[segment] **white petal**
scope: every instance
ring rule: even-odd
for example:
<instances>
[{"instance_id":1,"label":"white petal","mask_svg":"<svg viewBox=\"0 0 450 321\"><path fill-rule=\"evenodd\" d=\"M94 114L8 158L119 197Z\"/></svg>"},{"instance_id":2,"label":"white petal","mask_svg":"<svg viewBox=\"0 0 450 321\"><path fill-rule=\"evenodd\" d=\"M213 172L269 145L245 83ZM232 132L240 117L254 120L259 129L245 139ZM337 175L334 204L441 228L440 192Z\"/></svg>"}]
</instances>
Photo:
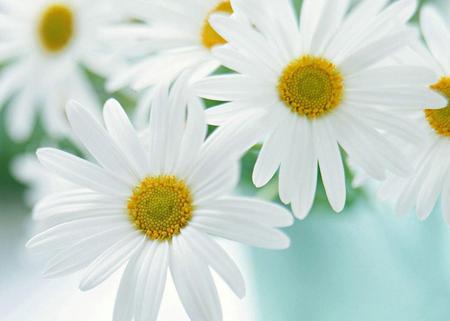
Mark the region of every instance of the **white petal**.
<instances>
[{"instance_id":1,"label":"white petal","mask_svg":"<svg viewBox=\"0 0 450 321\"><path fill-rule=\"evenodd\" d=\"M337 113L332 124L336 133L338 142L349 155L352 160L374 179L381 180L385 179L385 170L384 166L381 166L382 162L379 158L377 149L372 146L372 144L368 144L366 138L361 136L359 129L355 127L353 122L346 118L345 115L341 115Z\"/></svg>"},{"instance_id":2,"label":"white petal","mask_svg":"<svg viewBox=\"0 0 450 321\"><path fill-rule=\"evenodd\" d=\"M189 243L193 251L198 255L213 269L217 272L230 287L237 296L241 298L245 297L245 283L242 275L235 263L223 249L211 238L192 228L187 228L182 232L185 236L184 240Z\"/></svg>"},{"instance_id":3,"label":"white petal","mask_svg":"<svg viewBox=\"0 0 450 321\"><path fill-rule=\"evenodd\" d=\"M22 141L29 137L35 124L36 112L36 95L34 89L29 87L31 86L26 84L18 94L12 99L6 111L5 122L5 126L8 133L14 141Z\"/></svg>"},{"instance_id":4,"label":"white petal","mask_svg":"<svg viewBox=\"0 0 450 321\"><path fill-rule=\"evenodd\" d=\"M197 228L209 234L220 237L258 247L270 249L284 249L288 247L290 243L289 239L285 234L278 230L252 221L241 216L237 217L236 216L222 217L219 215L197 215L199 216L194 216L191 222L192 226Z\"/></svg>"},{"instance_id":5,"label":"white petal","mask_svg":"<svg viewBox=\"0 0 450 321\"><path fill-rule=\"evenodd\" d=\"M286 137L292 134L287 129L285 122L283 122L277 126L271 134L270 132L268 139L264 142L255 164L252 176L253 181L256 187L260 187L268 183L269 180L274 176L280 165L281 161L285 158L290 147L284 144Z\"/></svg>"},{"instance_id":6,"label":"white petal","mask_svg":"<svg viewBox=\"0 0 450 321\"><path fill-rule=\"evenodd\" d=\"M71 247L65 249L51 259L49 261L44 275L47 277L58 277L75 272L86 267L102 253L119 239L126 236L128 233L132 232L132 228L129 226L117 227L119 228L108 229L83 239L78 242Z\"/></svg>"},{"instance_id":7,"label":"white petal","mask_svg":"<svg viewBox=\"0 0 450 321\"><path fill-rule=\"evenodd\" d=\"M130 226L130 224L125 217L115 217L107 216L105 217L97 217L80 219L55 225L40 233L31 238L27 243L26 246L36 251L51 249L58 249L67 246L71 246L76 242L81 239L102 231L115 228L124 227L124 228Z\"/></svg>"},{"instance_id":8,"label":"white petal","mask_svg":"<svg viewBox=\"0 0 450 321\"><path fill-rule=\"evenodd\" d=\"M203 173L205 176L203 179L197 182L193 180L197 178L189 178L187 181L189 185L192 185L192 191L194 195L194 204L200 204L207 201L221 196L230 194L238 184L240 175L239 164L233 161L231 162L222 161L223 166L218 167L213 164L209 167L215 167L212 172L205 167ZM210 177L206 174L211 173ZM221 171L217 171L217 169L221 169Z\"/></svg>"},{"instance_id":9,"label":"white petal","mask_svg":"<svg viewBox=\"0 0 450 321\"><path fill-rule=\"evenodd\" d=\"M80 284L80 290L86 291L95 287L104 281L127 261L135 253L140 250L147 238L140 232L136 232L117 242L104 252L93 262L92 262L87 271Z\"/></svg>"},{"instance_id":10,"label":"white petal","mask_svg":"<svg viewBox=\"0 0 450 321\"><path fill-rule=\"evenodd\" d=\"M428 173L428 169L431 168L433 156L437 148L438 144L437 143L421 155L418 160L419 167L415 169L416 173L405 186L407 187L401 192L396 207L396 211L400 214L404 214L414 206L416 202L418 194L422 186L422 182L423 182Z\"/></svg>"},{"instance_id":11,"label":"white petal","mask_svg":"<svg viewBox=\"0 0 450 321\"><path fill-rule=\"evenodd\" d=\"M132 184L139 180L139 175L133 171L130 165L120 150L111 138L106 131L94 117L91 112L72 100L68 104L66 110L67 116L74 132L94 158L105 168L111 171L123 179Z\"/></svg>"},{"instance_id":12,"label":"white petal","mask_svg":"<svg viewBox=\"0 0 450 321\"><path fill-rule=\"evenodd\" d=\"M165 149L166 156L163 168L163 172L173 172L178 160L180 149L182 143L184 130L185 131L187 102L191 95L190 88L188 90L188 82L191 76L192 76L191 71L187 71L180 75L180 76L171 87L167 109L168 114L167 121L168 133L166 151Z\"/></svg>"},{"instance_id":13,"label":"white petal","mask_svg":"<svg viewBox=\"0 0 450 321\"><path fill-rule=\"evenodd\" d=\"M425 6L421 11L420 21L421 23L421 28L426 42L433 55L448 75L450 72L450 29L433 7L429 6Z\"/></svg>"},{"instance_id":14,"label":"white petal","mask_svg":"<svg viewBox=\"0 0 450 321\"><path fill-rule=\"evenodd\" d=\"M283 62L275 55L262 35L257 32L254 28L249 25L246 25L234 19L220 15L212 15L209 21L215 30L233 46L237 47L258 62L265 65L270 69L276 73L283 68Z\"/></svg>"},{"instance_id":15,"label":"white petal","mask_svg":"<svg viewBox=\"0 0 450 321\"><path fill-rule=\"evenodd\" d=\"M76 215L80 218L87 216L83 210L94 211L103 215L109 214L114 215L121 212L125 207L125 200L109 197L105 195L99 194L89 190L79 189L75 189L73 190L52 194L39 201L33 209L33 218L37 220L43 220L59 216L66 219L66 215Z\"/></svg>"},{"instance_id":16,"label":"white petal","mask_svg":"<svg viewBox=\"0 0 450 321\"><path fill-rule=\"evenodd\" d=\"M149 157L151 170L152 173L160 174L163 168L166 157L165 149L167 143L168 133L170 129L168 122L167 124L169 103L168 98L168 88L166 84L156 87L153 103L151 108L150 127L150 153Z\"/></svg>"},{"instance_id":17,"label":"white petal","mask_svg":"<svg viewBox=\"0 0 450 321\"><path fill-rule=\"evenodd\" d=\"M300 32L302 36L303 42L303 48L307 53L310 49L312 44L314 34L315 34L317 27L320 23L320 19L323 10L327 10L325 8L326 1L322 0L305 0L302 5L300 19Z\"/></svg>"},{"instance_id":18,"label":"white petal","mask_svg":"<svg viewBox=\"0 0 450 321\"><path fill-rule=\"evenodd\" d=\"M283 126L286 134L283 140L282 144L286 149L283 156L279 169L279 179L278 183L279 187L279 196L282 202L286 204L291 201L290 197L294 191L290 188L289 181L289 177L290 173L288 172L289 166L286 166L286 164L292 163L292 156L299 151L291 147L295 145L295 134L297 130L297 119L294 117L289 117Z\"/></svg>"},{"instance_id":19,"label":"white petal","mask_svg":"<svg viewBox=\"0 0 450 321\"><path fill-rule=\"evenodd\" d=\"M399 66L378 67L362 71L362 72L346 77L345 83L346 89L367 89L392 87L415 86L428 86L434 83L438 80L434 72L429 68L421 66Z\"/></svg>"},{"instance_id":20,"label":"white petal","mask_svg":"<svg viewBox=\"0 0 450 321\"><path fill-rule=\"evenodd\" d=\"M442 190L445 176L448 170L448 164L441 160L448 158L448 154L446 153L446 149L442 147L437 150L433 156L433 159L430 167L427 168L428 173L424 179L421 183L422 186L418 195L416 203L416 209L418 217L422 220L424 220L429 216L432 211L437 200Z\"/></svg>"},{"instance_id":21,"label":"white petal","mask_svg":"<svg viewBox=\"0 0 450 321\"><path fill-rule=\"evenodd\" d=\"M346 117L352 120L353 125L357 128L361 136L365 137L366 142L370 142L376 152L377 150L378 157L383 163L383 167L396 174L403 177L408 176L412 170L411 162L408 161L402 151L378 131L370 127L370 123L367 123L365 119L360 117L355 117L346 113Z\"/></svg>"},{"instance_id":22,"label":"white petal","mask_svg":"<svg viewBox=\"0 0 450 321\"><path fill-rule=\"evenodd\" d=\"M330 40L334 35L337 29L340 25L348 9L350 4L350 0L336 0L332 1L328 1L322 10L320 15L318 24L312 39L311 45L310 52L316 55L322 54L327 45Z\"/></svg>"},{"instance_id":23,"label":"white petal","mask_svg":"<svg viewBox=\"0 0 450 321\"><path fill-rule=\"evenodd\" d=\"M283 227L290 226L293 222L292 216L286 208L277 204L256 199L244 197L234 197L228 196L213 200L212 200L199 207L199 211L213 211L215 215L225 218L229 215L236 217L240 217L273 227Z\"/></svg>"},{"instance_id":24,"label":"white petal","mask_svg":"<svg viewBox=\"0 0 450 321\"><path fill-rule=\"evenodd\" d=\"M185 130L183 134L179 155L178 162L175 172L182 175L191 168L197 157L206 136L207 128L203 107L201 102L197 97L192 97L188 103L188 112Z\"/></svg>"},{"instance_id":25,"label":"white petal","mask_svg":"<svg viewBox=\"0 0 450 321\"><path fill-rule=\"evenodd\" d=\"M136 313L135 321L156 321L157 319L166 283L167 274L169 263L169 246L167 242L155 243L155 250L152 257L146 257L151 263L147 271L142 271L145 273L145 277L137 281L142 282L145 288L144 289L143 297L136 297L140 301L137 308L141 308Z\"/></svg>"},{"instance_id":26,"label":"white petal","mask_svg":"<svg viewBox=\"0 0 450 321\"><path fill-rule=\"evenodd\" d=\"M194 89L199 96L210 100L223 101L250 100L255 97L260 97L265 94L269 95L273 92L275 87L272 83L260 80L255 78L237 74L229 74L227 75L216 75L200 80L194 84Z\"/></svg>"},{"instance_id":27,"label":"white petal","mask_svg":"<svg viewBox=\"0 0 450 321\"><path fill-rule=\"evenodd\" d=\"M312 134L311 125L307 123L303 125L302 135L297 136L297 147L301 152L301 156L299 162L295 168L298 173L292 173L292 175L298 183L296 191L299 195L293 195L292 200L292 206L295 216L300 219L304 219L309 212L313 204L316 190L318 171L317 156L315 152Z\"/></svg>"},{"instance_id":28,"label":"white petal","mask_svg":"<svg viewBox=\"0 0 450 321\"><path fill-rule=\"evenodd\" d=\"M324 119L313 123L314 148L316 152L318 159L321 175L329 202L333 209L337 212L341 212L345 206L346 192L346 188L344 170L340 150L327 119Z\"/></svg>"},{"instance_id":29,"label":"white petal","mask_svg":"<svg viewBox=\"0 0 450 321\"><path fill-rule=\"evenodd\" d=\"M49 170L59 176L75 184L106 194L119 196L128 195L131 190L130 186L125 183L118 178L114 177L114 175L95 165L89 162L77 157L59 150L50 148L45 148L37 150L37 155L40 162Z\"/></svg>"},{"instance_id":30,"label":"white petal","mask_svg":"<svg viewBox=\"0 0 450 321\"><path fill-rule=\"evenodd\" d=\"M133 167L135 172L138 173L141 179L147 174L148 166L147 154L145 152L139 140L138 135L120 104L115 99L110 99L105 104L103 112L106 127L109 133Z\"/></svg>"},{"instance_id":31,"label":"white petal","mask_svg":"<svg viewBox=\"0 0 450 321\"><path fill-rule=\"evenodd\" d=\"M269 79L275 80L278 76L276 72L265 64L258 61L253 60L229 45L230 44L225 45L212 48L212 52L217 59L225 66L241 74L249 76L257 77L261 77L264 79L271 80Z\"/></svg>"},{"instance_id":32,"label":"white petal","mask_svg":"<svg viewBox=\"0 0 450 321\"><path fill-rule=\"evenodd\" d=\"M396 50L401 48L411 43L415 36L411 31L408 30L404 31L398 31L392 34L363 47L354 53L348 56L342 61L338 62L338 65L344 74L349 75L367 68L389 56Z\"/></svg>"},{"instance_id":33,"label":"white petal","mask_svg":"<svg viewBox=\"0 0 450 321\"><path fill-rule=\"evenodd\" d=\"M367 25L387 3L387 0L372 0L370 1L362 1L358 2L345 19L344 23L340 27L336 32L336 36L331 41L324 55L326 57L335 58L344 50L348 47L354 44L355 39Z\"/></svg>"},{"instance_id":34,"label":"white petal","mask_svg":"<svg viewBox=\"0 0 450 321\"><path fill-rule=\"evenodd\" d=\"M209 269L203 261L197 259L192 251L187 245L181 234L179 237L173 239L172 250L172 255L170 263L171 274L178 294L188 315L192 320L205 321L222 321L222 313L217 291Z\"/></svg>"},{"instance_id":35,"label":"white petal","mask_svg":"<svg viewBox=\"0 0 450 321\"><path fill-rule=\"evenodd\" d=\"M135 290L137 278L137 268L140 258L142 254L137 252L134 257L130 259L125 270L121 279L114 306L113 321L132 321L134 313L134 306Z\"/></svg>"},{"instance_id":36,"label":"white petal","mask_svg":"<svg viewBox=\"0 0 450 321\"><path fill-rule=\"evenodd\" d=\"M348 90L346 93L348 103L353 105L372 106L383 105L388 106L394 110L398 109L402 110L406 109L410 110L427 108L432 109L442 108L447 105L446 99L441 95L426 87L419 88L415 87L401 87L397 88L386 88L366 90Z\"/></svg>"}]
</instances>

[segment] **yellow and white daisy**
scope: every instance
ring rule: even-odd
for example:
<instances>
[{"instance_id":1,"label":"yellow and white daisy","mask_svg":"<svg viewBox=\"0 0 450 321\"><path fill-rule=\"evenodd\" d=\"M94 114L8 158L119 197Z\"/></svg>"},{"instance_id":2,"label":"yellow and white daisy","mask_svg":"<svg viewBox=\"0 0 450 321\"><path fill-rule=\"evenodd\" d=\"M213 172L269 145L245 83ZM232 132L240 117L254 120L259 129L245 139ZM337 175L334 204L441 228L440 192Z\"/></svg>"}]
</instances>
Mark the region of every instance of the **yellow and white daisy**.
<instances>
[{"instance_id":1,"label":"yellow and white daisy","mask_svg":"<svg viewBox=\"0 0 450 321\"><path fill-rule=\"evenodd\" d=\"M211 53L211 49L216 46L225 43L224 39L216 33L209 23L208 18L213 14L229 15L233 12L230 1L216 0L170 0L143 1L135 0L130 3L128 7L141 22L129 23L111 28L109 34L111 41L117 42L118 48L129 62L120 70L112 75L107 85L108 90L113 91L128 86L138 90L151 86L163 80L172 80L187 68L193 69L198 76L208 75L219 67L220 63Z\"/></svg>"},{"instance_id":2,"label":"yellow and white daisy","mask_svg":"<svg viewBox=\"0 0 450 321\"><path fill-rule=\"evenodd\" d=\"M349 11L349 0L304 0L299 24L290 0L273 1L231 0L232 6L243 18L238 19L216 15L211 16L210 23L228 43L212 50L224 66L235 70L237 74L214 76L198 81L195 87L201 97L229 102L207 110L208 123L227 126L240 121L243 126L262 121L266 124L261 136L264 142L253 172L253 181L258 187L266 184L279 168L279 193L283 203L291 203L297 218L304 218L312 208L319 168L329 201L333 209L338 212L343 209L346 197L345 178L340 149L345 150L356 165L375 178L384 178L387 170L406 175L407 167L395 147L381 132L400 133L407 127L402 117L393 115L392 111L418 109L425 105L437 108L445 105L445 100L426 86L436 78L432 71L420 66L402 66L386 63L389 56L412 41L416 35L405 25L416 9L416 0L397 1L387 7L384 0L362 1Z\"/></svg>"},{"instance_id":3,"label":"yellow and white daisy","mask_svg":"<svg viewBox=\"0 0 450 321\"><path fill-rule=\"evenodd\" d=\"M434 68L440 79L434 83L429 84L433 90L440 94L448 101L446 107L439 109L429 109L427 105L422 105L423 110L412 115L416 120L414 129L424 137L419 143L398 147L405 149L414 167L414 172L411 177L403 178L392 176L383 183L380 192L382 198L393 200L396 204L396 209L399 214L405 214L414 207L419 218L423 220L429 217L440 195L442 211L446 222L450 224L450 102L450 27L440 15L434 7L426 7L421 10L420 23L422 32L431 55L420 51L420 58ZM427 60L429 56L432 60Z\"/></svg>"},{"instance_id":4,"label":"yellow and white daisy","mask_svg":"<svg viewBox=\"0 0 450 321\"><path fill-rule=\"evenodd\" d=\"M33 127L36 116L40 110L46 130L55 135L66 134L67 124L64 113L64 107L67 100L75 97L91 108L98 104L96 95L87 78L82 66L89 68L93 72L105 74L110 66L113 57L104 50L100 36L102 28L111 18L110 8L107 1L65 0L1 0L3 9L0 13L0 62L8 64L0 71L0 106L11 99L5 117L5 126L13 139L22 140L28 137Z\"/></svg>"},{"instance_id":5,"label":"yellow and white daisy","mask_svg":"<svg viewBox=\"0 0 450 321\"><path fill-rule=\"evenodd\" d=\"M142 143L120 105L114 100L107 101L104 108L105 130L87 110L76 103L69 103L67 110L68 118L75 134L98 163L98 165L56 149L40 149L37 154L42 164L55 173L79 186L76 190L55 194L39 202L34 210L35 218L56 222L48 229L29 240L28 246L36 251L53 252L54 256L49 262L45 275L54 277L87 268L80 284L81 290L88 290L100 284L121 267L126 265L117 297L114 320L156 320L169 269L184 309L193 320L221 320L221 308L216 288L211 275L210 268L216 271L240 298L245 294L244 282L237 266L212 237L216 236L264 248L281 249L289 247L289 238L277 229L292 224L292 217L286 209L277 205L255 199L230 195L239 180L239 157L242 152L238 131L218 130L205 140L207 128L199 99L183 93L181 82L177 82L170 91L164 86L156 92L152 107L148 144Z\"/></svg>"}]
</instances>

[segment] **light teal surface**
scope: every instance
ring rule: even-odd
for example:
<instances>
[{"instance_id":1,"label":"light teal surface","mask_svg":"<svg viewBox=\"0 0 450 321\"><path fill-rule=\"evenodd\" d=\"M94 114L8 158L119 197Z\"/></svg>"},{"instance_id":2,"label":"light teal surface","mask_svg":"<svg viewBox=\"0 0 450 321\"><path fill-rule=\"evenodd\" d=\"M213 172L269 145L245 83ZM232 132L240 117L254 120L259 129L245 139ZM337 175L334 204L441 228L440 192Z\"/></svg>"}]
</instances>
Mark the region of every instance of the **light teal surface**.
<instances>
[{"instance_id":1,"label":"light teal surface","mask_svg":"<svg viewBox=\"0 0 450 321\"><path fill-rule=\"evenodd\" d=\"M255 278L254 282L259 294L258 312L260 321L295 321L299 320L318 321L377 321L381 320L410 321L442 321L450 319L450 228L445 225L439 211L435 211L426 222L420 222L414 215L404 218L398 218L386 207L375 205L364 199L357 202L340 214L333 214L326 205L317 207L305 221L298 222L288 230L293 242L291 248L285 251L273 252L262 250L253 250L251 254Z\"/></svg>"}]
</instances>

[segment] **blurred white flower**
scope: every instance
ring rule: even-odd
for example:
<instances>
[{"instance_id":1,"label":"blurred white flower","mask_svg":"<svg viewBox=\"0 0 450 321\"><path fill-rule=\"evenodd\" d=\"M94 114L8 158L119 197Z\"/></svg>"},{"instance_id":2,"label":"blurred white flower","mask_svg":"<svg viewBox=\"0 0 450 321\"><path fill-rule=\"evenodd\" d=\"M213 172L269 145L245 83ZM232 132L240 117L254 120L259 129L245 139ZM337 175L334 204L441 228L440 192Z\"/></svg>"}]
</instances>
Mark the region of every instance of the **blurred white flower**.
<instances>
[{"instance_id":1,"label":"blurred white flower","mask_svg":"<svg viewBox=\"0 0 450 321\"><path fill-rule=\"evenodd\" d=\"M419 218L423 220L430 215L440 195L442 210L446 222L450 224L450 105L440 109L427 109L428 105L424 104L422 110L413 115L416 121L414 129L423 136L422 140L409 145L399 144L398 148L405 149L410 161L414 168L414 174L410 177L404 178L393 176L386 180L381 187L380 194L382 198L393 200L396 204L396 209L399 214L405 214L414 207ZM433 84L428 84L437 92L447 99L450 99L450 27L433 7L424 7L421 12L420 23L423 34L431 54L417 47L419 61L433 67L436 73L441 76L440 80Z\"/></svg>"},{"instance_id":2,"label":"blurred white flower","mask_svg":"<svg viewBox=\"0 0 450 321\"><path fill-rule=\"evenodd\" d=\"M132 22L111 28L107 34L109 38L117 43L118 50L126 57L129 63L110 77L107 88L112 91L128 86L138 90L151 86L159 82L172 80L187 68L191 68L196 76L200 77L211 73L219 67L221 63L210 53L213 47L224 43L224 39L217 34L211 27L208 21L209 16L213 13L228 15L233 12L229 1L217 0L166 0L146 1L132 0L128 6L142 22Z\"/></svg>"},{"instance_id":3,"label":"blurred white flower","mask_svg":"<svg viewBox=\"0 0 450 321\"><path fill-rule=\"evenodd\" d=\"M188 315L194 320L222 320L221 307L216 287L209 268L214 269L240 298L245 294L244 280L237 266L212 236L216 236L264 248L281 249L289 246L289 239L277 228L292 224L292 216L285 208L265 201L230 195L239 180L239 167L238 158L241 154L245 130L218 130L205 141L206 129L203 110L197 98L191 97L184 90L185 82L180 80L172 86L170 95L166 85L159 89L155 95L151 112L150 143L146 149L120 106L114 99L107 102L104 109L105 130L86 109L72 102L67 109L69 121L75 133L100 166L56 149L42 149L38 151L38 158L48 169L79 186L76 190L54 194L44 199L35 207L34 214L37 219L55 223L47 230L33 237L27 245L35 250L54 254L46 269L46 276L62 276L88 267L80 284L81 290L89 290L100 284L121 267L127 264L118 291L113 320L156 320L163 294L169 269L181 301Z\"/></svg>"},{"instance_id":4,"label":"blurred white flower","mask_svg":"<svg viewBox=\"0 0 450 321\"><path fill-rule=\"evenodd\" d=\"M91 108L98 105L96 94L83 68L85 67L96 73L105 74L113 67L112 62L114 58L106 50L100 38L101 30L114 17L107 1L67 0L0 0L3 8L0 12L0 62L7 65L0 70L0 105L4 105L11 98L4 121L7 130L13 139L22 140L28 137L33 127L37 115L40 111L44 126L53 135L67 134L67 125L64 109L67 99L76 98Z\"/></svg>"},{"instance_id":5,"label":"blurred white flower","mask_svg":"<svg viewBox=\"0 0 450 321\"><path fill-rule=\"evenodd\" d=\"M291 203L295 216L304 219L313 205L319 168L329 202L334 210L339 212L344 208L346 197L345 178L340 148L344 149L355 164L375 179L383 179L388 171L407 175L409 163L402 158L397 149L382 133L387 132L412 131L399 116L393 115L392 110L417 110L425 105L436 108L444 106L445 100L426 86L436 78L432 71L424 67L385 64L388 57L415 39L415 33L404 25L415 12L416 0L397 1L386 7L386 0L362 1L349 11L349 0L304 0L299 25L291 0L270 1L233 0L233 8L249 20L212 15L209 22L228 43L212 50L223 65L235 70L237 74L212 76L199 81L195 86L201 97L230 102L207 110L207 118L210 124L229 126L238 123L245 127L257 121L265 126L260 137L265 140L253 172L253 181L257 187L264 186L279 169L279 195L284 204Z\"/></svg>"},{"instance_id":6,"label":"blurred white flower","mask_svg":"<svg viewBox=\"0 0 450 321\"><path fill-rule=\"evenodd\" d=\"M45 168L42 164L40 164L35 154L30 154L17 155L12 163L11 170L13 176L20 182L26 186L25 199L26 204L31 207L35 205L37 201L47 196L52 193L64 191L76 186L61 178Z\"/></svg>"}]
</instances>

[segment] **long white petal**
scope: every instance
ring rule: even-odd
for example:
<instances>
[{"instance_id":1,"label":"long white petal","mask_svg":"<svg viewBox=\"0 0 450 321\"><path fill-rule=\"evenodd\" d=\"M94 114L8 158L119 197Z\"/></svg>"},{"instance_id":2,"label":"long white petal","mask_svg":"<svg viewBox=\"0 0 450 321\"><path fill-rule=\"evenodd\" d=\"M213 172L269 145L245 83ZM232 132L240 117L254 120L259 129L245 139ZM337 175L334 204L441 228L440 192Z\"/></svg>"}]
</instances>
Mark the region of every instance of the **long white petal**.
<instances>
[{"instance_id":1,"label":"long white petal","mask_svg":"<svg viewBox=\"0 0 450 321\"><path fill-rule=\"evenodd\" d=\"M321 175L329 202L333 209L337 212L342 211L345 205L346 195L346 188L344 170L340 150L329 124L326 119L313 123L314 147L317 154Z\"/></svg>"},{"instance_id":2,"label":"long white petal","mask_svg":"<svg viewBox=\"0 0 450 321\"><path fill-rule=\"evenodd\" d=\"M147 241L146 237L140 232L136 232L117 242L100 255L94 262L92 262L80 283L80 290L86 291L95 287L104 281L127 261L135 253L140 250L145 241Z\"/></svg>"},{"instance_id":3,"label":"long white petal","mask_svg":"<svg viewBox=\"0 0 450 321\"><path fill-rule=\"evenodd\" d=\"M143 178L147 174L148 166L147 154L145 152L139 140L138 135L121 106L116 100L110 99L105 104L103 112L106 127L109 133L121 150L125 156L133 166L135 172L139 174L139 178Z\"/></svg>"},{"instance_id":4,"label":"long white petal","mask_svg":"<svg viewBox=\"0 0 450 321\"><path fill-rule=\"evenodd\" d=\"M382 60L392 54L396 50L405 46L412 42L415 36L414 34L408 30L401 30L374 42L362 48L338 62L339 69L347 76L367 68Z\"/></svg>"},{"instance_id":5,"label":"long white petal","mask_svg":"<svg viewBox=\"0 0 450 321\"><path fill-rule=\"evenodd\" d=\"M428 169L428 173L421 184L422 186L419 192L416 203L416 209L418 217L422 220L425 220L431 213L443 188L444 182L443 178L445 178L449 165L441 160L448 157L448 151L444 146L440 146L433 156L432 164Z\"/></svg>"},{"instance_id":6,"label":"long white petal","mask_svg":"<svg viewBox=\"0 0 450 321\"><path fill-rule=\"evenodd\" d=\"M289 247L290 241L286 235L277 229L260 224L241 216L239 217L234 216L225 217L221 217L218 215L199 215L192 218L191 225L209 234L220 237L258 247L272 249L284 249Z\"/></svg>"},{"instance_id":7,"label":"long white petal","mask_svg":"<svg viewBox=\"0 0 450 321\"><path fill-rule=\"evenodd\" d=\"M185 130L182 138L178 161L175 172L182 175L192 167L200 150L206 136L207 128L205 120L205 114L201 102L198 98L194 97L188 101L188 112Z\"/></svg>"},{"instance_id":8,"label":"long white petal","mask_svg":"<svg viewBox=\"0 0 450 321\"><path fill-rule=\"evenodd\" d=\"M103 231L81 240L72 246L62 251L50 260L49 261L44 275L47 277L59 277L79 270L86 267L102 253L119 239L125 236L133 230L128 226L124 226Z\"/></svg>"},{"instance_id":9,"label":"long white petal","mask_svg":"<svg viewBox=\"0 0 450 321\"><path fill-rule=\"evenodd\" d=\"M297 191L298 195L293 195L292 200L292 206L295 216L300 219L304 219L309 212L313 204L316 190L317 182L318 170L317 157L314 146L314 139L312 136L311 124L305 123L301 135L297 137L297 147L301 152L301 157L298 165L296 169L299 173L293 173L292 175L298 183Z\"/></svg>"},{"instance_id":10,"label":"long white petal","mask_svg":"<svg viewBox=\"0 0 450 321\"><path fill-rule=\"evenodd\" d=\"M192 320L205 321L222 321L222 313L217 291L209 269L203 261L197 259L192 251L187 245L182 236L175 238L172 245L172 254L170 264L171 273L178 294L188 315Z\"/></svg>"},{"instance_id":11,"label":"long white petal","mask_svg":"<svg viewBox=\"0 0 450 321\"><path fill-rule=\"evenodd\" d=\"M149 268L145 273L145 278L138 281L144 283L144 291L143 296L136 299L140 300L139 309L136 313L135 321L153 321L157 320L158 315L166 283L168 267L169 265L169 246L167 242L164 242L159 244L155 243L156 246L153 257L146 257L147 260L151 261Z\"/></svg>"},{"instance_id":12,"label":"long white petal","mask_svg":"<svg viewBox=\"0 0 450 321\"><path fill-rule=\"evenodd\" d=\"M438 62L442 67L446 74L450 73L450 29L442 18L440 14L438 14L434 8L430 6L425 6L421 11L420 21L425 40L431 52Z\"/></svg>"},{"instance_id":13,"label":"long white petal","mask_svg":"<svg viewBox=\"0 0 450 321\"><path fill-rule=\"evenodd\" d=\"M337 0L333 1L328 1L324 7L321 13L318 24L313 37L312 40L310 51L312 54L319 55L323 54L323 52L331 38L333 37L341 23L348 9L350 4L350 0Z\"/></svg>"},{"instance_id":14,"label":"long white petal","mask_svg":"<svg viewBox=\"0 0 450 321\"><path fill-rule=\"evenodd\" d=\"M217 244L214 240L201 232L189 227L182 232L185 236L184 240L188 242L193 250L213 269L217 272L230 287L237 296L241 298L245 297L245 283L242 275L238 267L221 246Z\"/></svg>"},{"instance_id":15,"label":"long white petal","mask_svg":"<svg viewBox=\"0 0 450 321\"><path fill-rule=\"evenodd\" d=\"M37 151L37 156L40 162L49 170L59 176L75 184L106 194L120 196L128 195L132 187L102 168L80 158L59 150L50 148L42 148Z\"/></svg>"},{"instance_id":16,"label":"long white petal","mask_svg":"<svg viewBox=\"0 0 450 321\"><path fill-rule=\"evenodd\" d=\"M285 157L290 148L288 145L287 147L282 143L290 133L286 129L285 123L283 122L276 127L272 133L270 133L268 139L264 142L255 164L252 176L253 181L256 187L260 187L268 183L268 182L275 174L279 167L281 162Z\"/></svg>"},{"instance_id":17,"label":"long white petal","mask_svg":"<svg viewBox=\"0 0 450 321\"><path fill-rule=\"evenodd\" d=\"M40 233L32 237L28 242L26 246L35 250L57 249L66 245L70 246L79 240L95 233L101 232L103 230L122 227L126 227L130 225L126 218L123 217L107 216L105 217L95 217L76 220L55 225Z\"/></svg>"},{"instance_id":18,"label":"long white petal","mask_svg":"<svg viewBox=\"0 0 450 321\"><path fill-rule=\"evenodd\" d=\"M229 215L237 217L240 217L274 227L283 227L290 226L293 222L292 216L285 207L273 203L251 198L243 197L236 197L228 196L213 200L212 200L199 207L199 211L205 210L206 211L213 211L215 215L225 218Z\"/></svg>"}]
</instances>

